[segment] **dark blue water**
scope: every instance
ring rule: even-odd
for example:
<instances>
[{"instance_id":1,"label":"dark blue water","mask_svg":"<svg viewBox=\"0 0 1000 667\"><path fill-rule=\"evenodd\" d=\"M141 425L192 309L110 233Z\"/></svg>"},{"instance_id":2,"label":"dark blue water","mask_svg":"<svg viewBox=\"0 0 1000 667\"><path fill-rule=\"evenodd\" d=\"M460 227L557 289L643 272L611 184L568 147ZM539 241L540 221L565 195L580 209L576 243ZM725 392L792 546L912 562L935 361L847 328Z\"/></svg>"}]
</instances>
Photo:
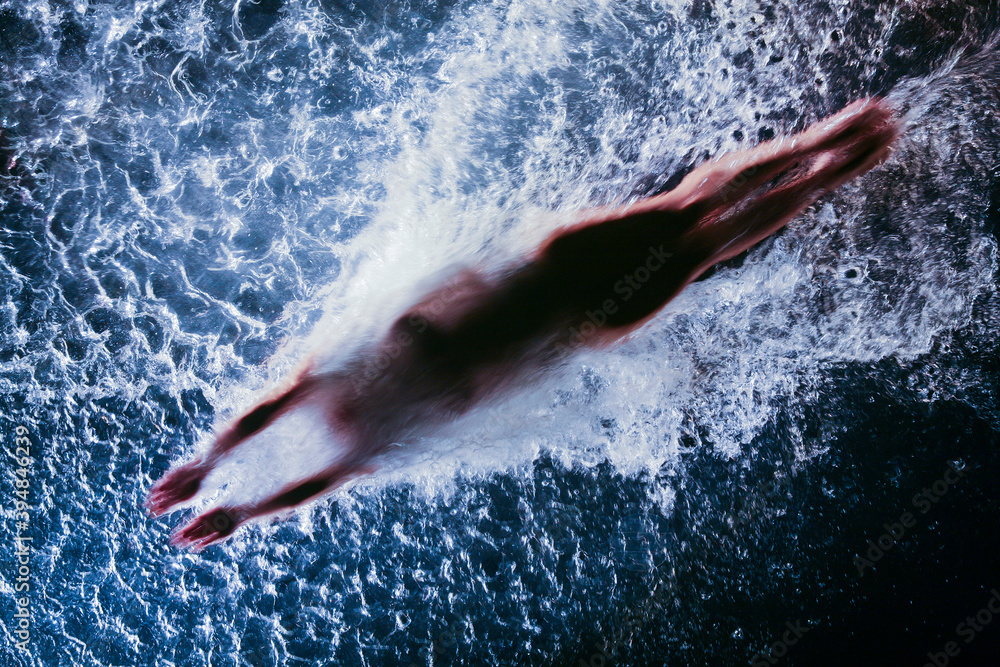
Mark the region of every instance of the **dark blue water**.
<instances>
[{"instance_id":1,"label":"dark blue water","mask_svg":"<svg viewBox=\"0 0 1000 667\"><path fill-rule=\"evenodd\" d=\"M941 664L990 664L1000 643L1000 620L981 614L1000 584L998 406L1000 147L996 3L760 2L390 2L286 1L41 2L0 2L0 426L3 439L0 663L14 665L470 665ZM825 199L776 237L695 284L638 335L614 351L580 357L562 374L434 438L402 445L380 473L278 522L247 528L223 545L194 555L168 546L169 534L192 510L153 521L141 507L151 484L318 345L331 365L448 265L516 256L582 209L659 192L700 159L800 127L866 94L888 95L905 113L905 136L889 162ZM197 507L256 495L309 468L325 436L307 416L277 428L211 480ZM21 571L15 537L31 538Z\"/></svg>"}]
</instances>

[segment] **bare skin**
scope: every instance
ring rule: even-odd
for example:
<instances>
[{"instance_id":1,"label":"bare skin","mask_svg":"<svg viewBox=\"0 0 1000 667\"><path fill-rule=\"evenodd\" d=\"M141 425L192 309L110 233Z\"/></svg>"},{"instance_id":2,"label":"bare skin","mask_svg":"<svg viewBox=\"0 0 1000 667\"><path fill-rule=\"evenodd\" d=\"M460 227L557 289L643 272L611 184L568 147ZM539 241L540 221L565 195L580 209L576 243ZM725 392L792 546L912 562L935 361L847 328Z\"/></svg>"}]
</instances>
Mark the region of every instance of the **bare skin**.
<instances>
[{"instance_id":1,"label":"bare skin","mask_svg":"<svg viewBox=\"0 0 1000 667\"><path fill-rule=\"evenodd\" d=\"M519 264L494 272L466 270L413 306L389 328L387 336L338 372L318 374L307 363L283 390L256 405L220 434L207 455L171 471L152 488L147 504L154 517L195 496L208 473L231 451L288 412L307 403L322 406L332 433L347 449L339 461L259 502L214 508L175 533L172 543L198 549L224 539L246 521L302 505L375 468L370 461L393 443L430 432L472 408L522 384L580 348L611 345L635 331L709 267L737 255L779 230L818 198L886 159L899 132L890 109L879 99L860 100L801 133L713 159L690 172L674 190L624 207L594 212L577 224L557 231Z\"/></svg>"}]
</instances>

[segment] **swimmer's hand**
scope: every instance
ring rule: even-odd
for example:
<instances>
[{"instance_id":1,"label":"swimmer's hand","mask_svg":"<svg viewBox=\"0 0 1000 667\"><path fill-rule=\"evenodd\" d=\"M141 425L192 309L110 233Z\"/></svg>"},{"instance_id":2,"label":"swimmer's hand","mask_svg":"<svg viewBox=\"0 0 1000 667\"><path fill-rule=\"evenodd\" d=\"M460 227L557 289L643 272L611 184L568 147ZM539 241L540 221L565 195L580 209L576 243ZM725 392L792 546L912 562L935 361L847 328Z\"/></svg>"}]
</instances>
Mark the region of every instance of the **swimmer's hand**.
<instances>
[{"instance_id":1,"label":"swimmer's hand","mask_svg":"<svg viewBox=\"0 0 1000 667\"><path fill-rule=\"evenodd\" d=\"M208 545L227 539L245 519L241 515L239 508L229 507L220 507L199 516L183 528L175 532L171 538L171 544L178 547L188 547L198 552Z\"/></svg>"},{"instance_id":2,"label":"swimmer's hand","mask_svg":"<svg viewBox=\"0 0 1000 667\"><path fill-rule=\"evenodd\" d=\"M271 497L259 502L213 509L197 517L173 535L170 542L175 546L192 548L197 551L230 536L240 525L252 519L281 512L297 507L334 489L356 476L374 472L376 467L364 460L348 459L329 466L312 477L303 481L293 482Z\"/></svg>"},{"instance_id":3,"label":"swimmer's hand","mask_svg":"<svg viewBox=\"0 0 1000 667\"><path fill-rule=\"evenodd\" d=\"M161 515L174 506L191 498L197 493L209 469L199 458L170 472L153 486L145 505L154 517Z\"/></svg>"}]
</instances>

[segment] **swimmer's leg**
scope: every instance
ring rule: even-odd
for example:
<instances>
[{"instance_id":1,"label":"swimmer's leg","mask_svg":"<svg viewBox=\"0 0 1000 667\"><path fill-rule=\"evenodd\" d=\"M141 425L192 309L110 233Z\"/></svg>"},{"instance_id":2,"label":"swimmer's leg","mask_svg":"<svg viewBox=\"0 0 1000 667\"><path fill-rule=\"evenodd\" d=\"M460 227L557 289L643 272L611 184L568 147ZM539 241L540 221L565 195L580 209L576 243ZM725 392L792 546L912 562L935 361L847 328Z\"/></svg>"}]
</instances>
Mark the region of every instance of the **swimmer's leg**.
<instances>
[{"instance_id":1,"label":"swimmer's leg","mask_svg":"<svg viewBox=\"0 0 1000 667\"><path fill-rule=\"evenodd\" d=\"M887 158L899 129L885 119L878 119L875 123L853 133L849 141L824 143L802 158L794 173L779 177L776 184L762 193L754 193L738 206L709 217L687 235L684 242L697 247L705 248L707 259L699 269L699 273L713 264L732 258L774 233L825 193L866 172Z\"/></svg>"},{"instance_id":2,"label":"swimmer's leg","mask_svg":"<svg viewBox=\"0 0 1000 667\"><path fill-rule=\"evenodd\" d=\"M226 454L248 438L264 429L282 414L306 397L316 387L316 378L304 374L292 387L275 398L264 401L248 412L219 435L205 458L199 458L171 471L154 485L146 502L146 506L154 516L159 516L172 507L193 497L198 491L203 480Z\"/></svg>"},{"instance_id":3,"label":"swimmer's leg","mask_svg":"<svg viewBox=\"0 0 1000 667\"><path fill-rule=\"evenodd\" d=\"M628 292L630 301L618 300L613 311L603 312L596 290L590 303L606 319L588 337L588 344L602 345L614 342L638 328L710 266L739 254L777 231L822 195L885 159L898 132L890 109L879 100L863 100L816 124L797 136L763 144L757 148L721 157L694 170L674 190L609 213L603 212L573 227L555 232L537 254L560 275L580 275L574 267L612 266L611 275L600 279L610 285L619 276L641 268L650 280L642 289ZM647 254L657 248L666 261ZM588 270L577 283L583 283L593 271ZM586 317L594 324L591 310Z\"/></svg>"},{"instance_id":4,"label":"swimmer's leg","mask_svg":"<svg viewBox=\"0 0 1000 667\"><path fill-rule=\"evenodd\" d=\"M818 152L841 149L855 143L864 135L891 124L891 111L881 99L872 98L857 101L825 119L818 121L796 136L778 138L761 144L753 148L723 155L709 161L694 169L671 192L634 203L625 213L630 214L651 210L697 210L699 215L710 215L714 211L723 210L741 202L759 188L804 160L812 159Z\"/></svg>"},{"instance_id":5,"label":"swimmer's leg","mask_svg":"<svg viewBox=\"0 0 1000 667\"><path fill-rule=\"evenodd\" d=\"M308 479L290 484L281 491L262 502L229 507L219 507L202 514L172 536L171 541L175 546L190 547L198 550L230 536L238 526L252 519L297 507L334 489L357 476L374 472L375 466L355 458L334 464Z\"/></svg>"}]
</instances>

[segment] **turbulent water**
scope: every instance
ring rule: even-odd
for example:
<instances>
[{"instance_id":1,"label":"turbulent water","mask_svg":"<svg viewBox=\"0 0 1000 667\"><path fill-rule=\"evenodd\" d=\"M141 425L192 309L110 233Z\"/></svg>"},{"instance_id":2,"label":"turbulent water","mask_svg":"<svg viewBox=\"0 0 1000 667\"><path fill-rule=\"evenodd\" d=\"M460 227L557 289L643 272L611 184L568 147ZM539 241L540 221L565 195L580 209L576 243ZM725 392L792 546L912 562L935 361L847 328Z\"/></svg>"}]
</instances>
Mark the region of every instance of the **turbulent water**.
<instances>
[{"instance_id":1,"label":"turbulent water","mask_svg":"<svg viewBox=\"0 0 1000 667\"><path fill-rule=\"evenodd\" d=\"M1000 50L990 41L1000 26L996 4L962 2L489 0L369 3L332 0L0 1L0 423L3 435L1 662L7 665L587 665L822 664L834 654L859 664L921 663L958 636L964 660L993 647L1000 623L964 641L955 624L984 606L995 585L998 459L996 222L1000 217ZM905 132L891 160L815 205L784 232L694 284L639 333L615 350L579 356L560 374L431 438L399 446L381 472L280 522L247 528L223 545L193 555L168 545L182 514L151 521L141 506L150 485L173 464L208 445L214 429L255 400L316 346L328 360L370 336L451 265L496 263L524 252L581 210L661 192L704 158L799 128L869 93L888 96L903 113ZM326 435L306 414L275 427L216 476L197 506L261 494L310 467ZM949 463L965 471L923 514L910 496L942 480ZM907 509L917 517L878 559L865 554ZM17 536L31 537L26 575L15 550Z\"/></svg>"}]
</instances>

